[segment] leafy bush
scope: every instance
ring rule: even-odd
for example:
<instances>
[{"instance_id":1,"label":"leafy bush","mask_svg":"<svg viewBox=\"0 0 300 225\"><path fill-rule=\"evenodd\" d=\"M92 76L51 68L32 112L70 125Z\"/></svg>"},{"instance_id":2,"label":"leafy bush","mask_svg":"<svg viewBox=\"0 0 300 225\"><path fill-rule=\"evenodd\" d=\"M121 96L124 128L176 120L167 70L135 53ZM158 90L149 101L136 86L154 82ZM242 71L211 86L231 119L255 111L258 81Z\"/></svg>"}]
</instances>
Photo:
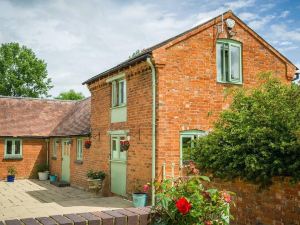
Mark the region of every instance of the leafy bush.
<instances>
[{"instance_id":1,"label":"leafy bush","mask_svg":"<svg viewBox=\"0 0 300 225\"><path fill-rule=\"evenodd\" d=\"M99 179L104 180L106 176L106 174L102 171L97 171L89 170L87 173L87 177L91 179Z\"/></svg>"},{"instance_id":2,"label":"leafy bush","mask_svg":"<svg viewBox=\"0 0 300 225\"><path fill-rule=\"evenodd\" d=\"M7 169L8 175L15 176L17 173L17 171L15 167L14 166L11 166L7 167Z\"/></svg>"},{"instance_id":3,"label":"leafy bush","mask_svg":"<svg viewBox=\"0 0 300 225\"><path fill-rule=\"evenodd\" d=\"M300 88L296 85L287 85L272 77L270 73L264 73L261 79L264 79L263 85L251 90L241 89L233 91L233 101L229 109L222 112L212 132L207 136L198 140L195 148L192 153L193 157L202 170L209 170L219 177L228 178L240 177L243 179L256 182L262 186L271 184L272 176L291 176L294 181L299 180L300 176Z\"/></svg>"},{"instance_id":4,"label":"leafy bush","mask_svg":"<svg viewBox=\"0 0 300 225\"><path fill-rule=\"evenodd\" d=\"M49 166L46 164L42 164L44 163L40 164L37 164L36 167L36 171L39 172L44 172L49 170Z\"/></svg>"},{"instance_id":5,"label":"leafy bush","mask_svg":"<svg viewBox=\"0 0 300 225\"><path fill-rule=\"evenodd\" d=\"M205 189L202 183L202 180L209 181L208 177L200 176L192 176L194 177L178 178L172 186L172 180L167 180L156 184L157 201L153 209L155 217L153 225L171 225L175 224L186 225L196 224L215 225L223 225L228 224L229 214L228 205L231 201L231 197L229 193L225 192L221 192L216 189Z\"/></svg>"}]
</instances>

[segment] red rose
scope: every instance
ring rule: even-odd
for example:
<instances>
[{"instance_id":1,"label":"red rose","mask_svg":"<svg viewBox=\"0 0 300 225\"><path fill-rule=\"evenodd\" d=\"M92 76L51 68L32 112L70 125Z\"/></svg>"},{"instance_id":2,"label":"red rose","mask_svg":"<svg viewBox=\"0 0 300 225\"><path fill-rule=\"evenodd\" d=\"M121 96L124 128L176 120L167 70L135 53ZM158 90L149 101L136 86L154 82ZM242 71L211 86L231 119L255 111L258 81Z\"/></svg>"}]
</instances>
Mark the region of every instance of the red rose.
<instances>
[{"instance_id":1,"label":"red rose","mask_svg":"<svg viewBox=\"0 0 300 225\"><path fill-rule=\"evenodd\" d=\"M181 198L177 200L176 205L177 208L179 212L183 215L187 214L189 212L191 208L191 204L188 202L186 198L182 197Z\"/></svg>"},{"instance_id":2,"label":"red rose","mask_svg":"<svg viewBox=\"0 0 300 225\"><path fill-rule=\"evenodd\" d=\"M213 225L212 221L205 221L204 224L207 225Z\"/></svg>"},{"instance_id":3,"label":"red rose","mask_svg":"<svg viewBox=\"0 0 300 225\"><path fill-rule=\"evenodd\" d=\"M230 194L229 194L225 192L224 193L223 191L222 196L225 202L230 203L231 202L231 198Z\"/></svg>"}]
</instances>

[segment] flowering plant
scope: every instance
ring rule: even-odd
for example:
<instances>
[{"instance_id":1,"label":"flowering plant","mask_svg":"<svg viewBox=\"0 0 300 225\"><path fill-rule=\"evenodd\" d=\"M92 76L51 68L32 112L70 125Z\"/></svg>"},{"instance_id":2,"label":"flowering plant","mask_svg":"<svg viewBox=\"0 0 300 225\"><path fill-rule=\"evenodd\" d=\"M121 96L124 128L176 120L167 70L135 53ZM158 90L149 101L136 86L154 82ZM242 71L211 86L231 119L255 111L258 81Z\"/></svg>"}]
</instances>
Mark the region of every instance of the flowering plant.
<instances>
[{"instance_id":1,"label":"flowering plant","mask_svg":"<svg viewBox=\"0 0 300 225\"><path fill-rule=\"evenodd\" d=\"M147 194L149 191L151 187L151 184L149 182L145 184L142 184L141 186L141 182L140 180L136 180L135 185L135 189L134 193L137 194Z\"/></svg>"},{"instance_id":2,"label":"flowering plant","mask_svg":"<svg viewBox=\"0 0 300 225\"><path fill-rule=\"evenodd\" d=\"M89 140L87 140L84 142L85 148L90 148L91 146L91 141Z\"/></svg>"},{"instance_id":3,"label":"flowering plant","mask_svg":"<svg viewBox=\"0 0 300 225\"><path fill-rule=\"evenodd\" d=\"M229 224L229 204L231 201L231 196L229 192L223 191L219 191L216 189L206 189L203 184L203 182L209 182L209 178L204 176L192 176L188 177L182 177L175 180L166 180L155 184L156 188L157 198L156 205L152 208L155 216L154 220L154 224L167 225L175 224L186 225L225 225Z\"/></svg>"},{"instance_id":4,"label":"flowering plant","mask_svg":"<svg viewBox=\"0 0 300 225\"><path fill-rule=\"evenodd\" d=\"M129 141L127 140L120 140L120 143L121 151L127 151L129 149L130 145Z\"/></svg>"}]
</instances>

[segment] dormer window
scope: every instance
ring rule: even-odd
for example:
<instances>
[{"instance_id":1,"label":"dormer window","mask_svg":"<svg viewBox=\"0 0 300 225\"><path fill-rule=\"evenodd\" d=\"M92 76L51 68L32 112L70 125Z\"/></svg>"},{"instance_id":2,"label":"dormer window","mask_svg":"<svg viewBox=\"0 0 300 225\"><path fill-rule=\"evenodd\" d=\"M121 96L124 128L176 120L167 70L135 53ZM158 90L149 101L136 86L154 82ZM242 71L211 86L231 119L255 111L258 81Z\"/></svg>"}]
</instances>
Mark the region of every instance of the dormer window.
<instances>
[{"instance_id":1,"label":"dormer window","mask_svg":"<svg viewBox=\"0 0 300 225\"><path fill-rule=\"evenodd\" d=\"M227 83L234 83L241 84L242 82L242 73L241 52L241 43L231 40L222 39L217 41L216 51L217 59L217 80L218 82Z\"/></svg>"}]
</instances>

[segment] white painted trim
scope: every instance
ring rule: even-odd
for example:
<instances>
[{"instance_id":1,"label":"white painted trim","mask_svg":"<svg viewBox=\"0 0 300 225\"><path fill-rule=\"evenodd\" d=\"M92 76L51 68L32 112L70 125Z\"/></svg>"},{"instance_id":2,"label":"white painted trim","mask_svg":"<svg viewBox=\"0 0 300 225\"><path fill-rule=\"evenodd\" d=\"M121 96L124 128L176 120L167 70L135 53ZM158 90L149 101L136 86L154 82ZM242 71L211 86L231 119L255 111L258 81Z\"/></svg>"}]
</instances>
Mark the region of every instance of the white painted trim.
<instances>
[{"instance_id":1,"label":"white painted trim","mask_svg":"<svg viewBox=\"0 0 300 225\"><path fill-rule=\"evenodd\" d=\"M120 73L122 74L119 74L115 76L111 77L107 79L106 78L106 83L109 83L116 80L120 79L125 78L125 73Z\"/></svg>"}]
</instances>

